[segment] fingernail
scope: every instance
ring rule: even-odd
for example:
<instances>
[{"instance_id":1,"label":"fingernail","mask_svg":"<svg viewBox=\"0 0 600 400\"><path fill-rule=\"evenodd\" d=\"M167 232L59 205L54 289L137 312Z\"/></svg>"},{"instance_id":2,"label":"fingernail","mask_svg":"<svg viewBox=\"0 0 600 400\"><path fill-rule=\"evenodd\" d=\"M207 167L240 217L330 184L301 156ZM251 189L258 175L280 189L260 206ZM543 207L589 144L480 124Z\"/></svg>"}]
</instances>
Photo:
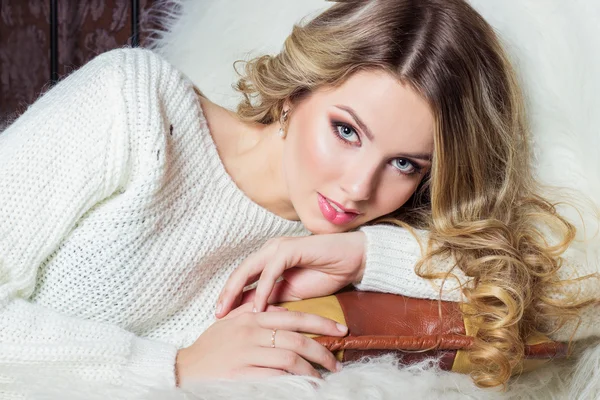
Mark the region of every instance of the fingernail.
<instances>
[{"instance_id":1,"label":"fingernail","mask_svg":"<svg viewBox=\"0 0 600 400\"><path fill-rule=\"evenodd\" d=\"M340 372L342 369L342 364L338 361L336 364L336 372Z\"/></svg>"},{"instance_id":2,"label":"fingernail","mask_svg":"<svg viewBox=\"0 0 600 400\"><path fill-rule=\"evenodd\" d=\"M279 310L284 311L288 311L288 309L284 307L281 307L277 306L276 308Z\"/></svg>"},{"instance_id":3,"label":"fingernail","mask_svg":"<svg viewBox=\"0 0 600 400\"><path fill-rule=\"evenodd\" d=\"M342 332L346 332L348 328L346 328L348 327L339 323L336 324L336 325L339 331Z\"/></svg>"},{"instance_id":4,"label":"fingernail","mask_svg":"<svg viewBox=\"0 0 600 400\"><path fill-rule=\"evenodd\" d=\"M216 308L216 314L219 314L222 310L222 304L223 303L219 302Z\"/></svg>"},{"instance_id":5,"label":"fingernail","mask_svg":"<svg viewBox=\"0 0 600 400\"><path fill-rule=\"evenodd\" d=\"M254 313L258 312L257 311L256 307L254 307L252 311Z\"/></svg>"}]
</instances>

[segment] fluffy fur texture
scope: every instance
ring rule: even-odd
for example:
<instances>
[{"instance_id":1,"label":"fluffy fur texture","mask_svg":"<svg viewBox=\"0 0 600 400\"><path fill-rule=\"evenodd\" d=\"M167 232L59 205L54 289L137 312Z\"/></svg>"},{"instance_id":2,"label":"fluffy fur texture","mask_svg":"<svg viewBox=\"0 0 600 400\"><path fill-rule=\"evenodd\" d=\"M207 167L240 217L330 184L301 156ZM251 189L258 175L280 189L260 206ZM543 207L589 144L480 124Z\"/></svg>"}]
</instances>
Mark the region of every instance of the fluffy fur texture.
<instances>
[{"instance_id":1,"label":"fluffy fur texture","mask_svg":"<svg viewBox=\"0 0 600 400\"><path fill-rule=\"evenodd\" d=\"M505 41L521 75L528 99L532 126L535 137L539 175L545 182L577 189L600 203L600 120L599 105L600 80L595 72L600 70L600 54L595 50L599 47L600 27L594 25L600 17L600 3L588 0L507 0L501 1L471 0L472 4L496 27ZM572 359L556 363L513 380L507 393L476 388L467 376L438 371L434 362L400 368L392 358L386 357L348 366L340 373L328 376L319 384L310 378L287 377L259 382L215 382L198 384L185 390L162 392L134 385L126 389L78 384L67 379L47 379L24 371L18 385L27 385L33 398L90 399L118 398L171 399L376 399L465 399L526 399L555 400L571 398L584 399L600 399L600 342L582 343ZM172 12L154 13L155 17L169 20L168 33L155 33L154 47L191 78L210 99L233 109L238 99L231 86L236 77L231 65L234 60L266 52L276 52L294 22L304 15L328 7L322 0L306 0L286 1L284 7L281 0L167 0ZM597 264L600 240L596 237L578 245L582 256ZM595 229L592 211L584 215L589 233Z\"/></svg>"},{"instance_id":2,"label":"fluffy fur texture","mask_svg":"<svg viewBox=\"0 0 600 400\"><path fill-rule=\"evenodd\" d=\"M321 382L313 378L293 376L256 381L231 382L221 381L191 385L183 389L165 391L137 385L133 382L129 388L101 386L76 382L66 377L60 380L53 371L52 377L38 374L33 376L25 370L16 385L27 387L30 398L71 400L78 399L94 400L113 399L185 400L254 399L302 400L317 399L323 400L374 399L469 399L494 400L499 399L530 400L600 399L600 378L599 373L600 347L588 347L578 366L583 372L574 369L574 360L554 363L550 368L540 369L514 380L508 392L476 388L468 377L438 370L434 361L425 362L407 367L400 367L392 357L382 357L346 366L340 373L329 375ZM578 375L579 380L573 378L574 370Z\"/></svg>"},{"instance_id":3,"label":"fluffy fur texture","mask_svg":"<svg viewBox=\"0 0 600 400\"><path fill-rule=\"evenodd\" d=\"M561 1L515 0L492 2L485 0L470 0L472 4L499 32L517 69L524 87L534 140L536 170L541 180L547 184L576 190L600 204L600 158L596 156L600 145L600 114L595 112L600 102L594 94L600 90L600 80L594 74L600 67L600 57L596 51L600 30L595 24L600 14L600 5L586 0L575 0L567 4ZM230 87L237 77L231 65L237 59L245 59L262 53L278 51L293 22L328 7L322 0L287 2L285 8L276 0L231 0L224 2L213 0L196 1L170 0L171 5L176 2L179 13L173 16L167 33L155 40L153 46L186 73L210 99L233 110L241 97ZM591 347L580 360L580 365L575 371L569 362L543 369L513 382L510 391L515 398L565 398L577 393L600 398L600 385L588 375L600 358L600 348ZM378 368L379 373L392 379L384 387L397 389L391 393L410 393L411 398L424 398L449 392L433 369L419 369L418 379L408 373L411 368L395 371L392 365L381 360L382 364L362 365L362 369ZM583 196L576 196L583 218L567 206L560 209L580 230L582 240L574 245L570 256L598 266L600 241L596 232L598 228L594 205L586 203ZM477 388L471 387L462 393L479 398L486 397ZM449 379L464 388L464 377L449 375ZM561 192L550 188L549 195L556 199L561 199ZM417 392L424 384L431 392ZM220 38L206 42L203 37ZM337 379L332 375L331 384ZM356 394L351 398L364 397ZM394 377L394 373L405 375Z\"/></svg>"}]
</instances>

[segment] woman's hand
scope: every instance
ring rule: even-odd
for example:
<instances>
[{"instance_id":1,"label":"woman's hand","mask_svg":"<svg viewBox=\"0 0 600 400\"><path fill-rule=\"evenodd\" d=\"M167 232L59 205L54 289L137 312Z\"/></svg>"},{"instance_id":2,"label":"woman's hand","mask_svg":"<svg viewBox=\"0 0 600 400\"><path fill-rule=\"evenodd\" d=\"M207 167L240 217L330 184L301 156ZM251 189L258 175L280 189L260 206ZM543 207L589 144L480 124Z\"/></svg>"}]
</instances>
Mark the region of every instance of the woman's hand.
<instances>
[{"instance_id":1,"label":"woman's hand","mask_svg":"<svg viewBox=\"0 0 600 400\"><path fill-rule=\"evenodd\" d=\"M351 283L360 281L364 270L366 238L364 233L358 231L349 233L327 234L296 238L279 238L270 240L258 251L247 258L230 276L219 297L216 316L220 318L239 305L252 300L255 311L262 311L270 303L298 300L329 295L334 293ZM251 291L243 292L244 287L256 281L259 276L257 287ZM277 283L279 277L283 278Z\"/></svg>"},{"instance_id":2,"label":"woman's hand","mask_svg":"<svg viewBox=\"0 0 600 400\"><path fill-rule=\"evenodd\" d=\"M214 323L190 347L179 350L176 362L176 373L179 386L187 381L213 379L255 378L290 374L322 377L309 362L318 364L333 372L339 371L340 366L333 354L318 342L298 332L302 332L333 336L344 336L347 332L347 327L326 318L310 314L290 311L255 313L251 312L251 304L246 304L235 310L226 317ZM278 307L269 306L267 311L278 311ZM274 329L276 329L274 347L272 339Z\"/></svg>"}]
</instances>

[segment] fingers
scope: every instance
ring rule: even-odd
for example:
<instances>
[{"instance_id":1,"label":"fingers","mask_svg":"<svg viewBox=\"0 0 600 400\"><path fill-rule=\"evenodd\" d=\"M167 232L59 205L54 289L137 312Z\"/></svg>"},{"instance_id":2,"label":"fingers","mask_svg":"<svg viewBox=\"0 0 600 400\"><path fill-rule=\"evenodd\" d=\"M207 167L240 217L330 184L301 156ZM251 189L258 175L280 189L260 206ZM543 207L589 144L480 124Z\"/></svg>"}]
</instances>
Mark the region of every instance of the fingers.
<instances>
[{"instance_id":1,"label":"fingers","mask_svg":"<svg viewBox=\"0 0 600 400\"><path fill-rule=\"evenodd\" d=\"M302 332L330 336L345 336L349 329L344 325L340 324L333 320L317 315L306 313L293 311L289 311L284 313L261 313L256 316L258 322L261 327L269 329L280 329L297 332Z\"/></svg>"},{"instance_id":2,"label":"fingers","mask_svg":"<svg viewBox=\"0 0 600 400\"><path fill-rule=\"evenodd\" d=\"M321 378L321 376L311 364L293 351L280 348L254 348L243 355L247 358L246 362L250 365L269 368L282 370L296 375L311 376L317 378ZM260 365L254 365L256 360L260 360Z\"/></svg>"},{"instance_id":3,"label":"fingers","mask_svg":"<svg viewBox=\"0 0 600 400\"><path fill-rule=\"evenodd\" d=\"M248 303L238 307L228 314L224 319L229 319L245 313L251 312L252 308L252 303ZM282 307L275 306L269 305L266 311L269 312L277 312L288 311L286 308Z\"/></svg>"},{"instance_id":4,"label":"fingers","mask_svg":"<svg viewBox=\"0 0 600 400\"><path fill-rule=\"evenodd\" d=\"M253 303L254 296L255 292L255 289L251 289L244 292L243 293L241 301L241 304Z\"/></svg>"},{"instance_id":5,"label":"fingers","mask_svg":"<svg viewBox=\"0 0 600 400\"><path fill-rule=\"evenodd\" d=\"M242 262L238 268L231 274L222 291L218 301L216 317L220 319L236 306L235 300L243 291L244 287L253 282L256 277L260 275L255 300L258 302L254 304L257 311L263 311L267 304L267 300L274 286L276 281L282 274L285 269L295 265L298 256L296 251L292 252L293 247L287 246L283 248L286 238L270 239L265 246ZM239 302L243 297L241 295Z\"/></svg>"},{"instance_id":6,"label":"fingers","mask_svg":"<svg viewBox=\"0 0 600 400\"><path fill-rule=\"evenodd\" d=\"M273 293L275 289L277 281L283 274L292 268L299 265L301 261L301 255L298 249L301 248L296 240L296 246L290 245L290 241L279 240L272 248L277 248L265 266L258 281L254 298L254 308L260 312L269 304L270 297L279 295ZM284 284L278 286L281 291Z\"/></svg>"},{"instance_id":7,"label":"fingers","mask_svg":"<svg viewBox=\"0 0 600 400\"><path fill-rule=\"evenodd\" d=\"M230 305L230 309L233 310L237 309L246 302L243 301L244 291L237 296L235 298ZM224 313L222 310L222 305L219 300L217 303L217 308L215 312L216 315L222 315L221 319L222 318L229 315L229 313ZM251 311L251 306L249 311Z\"/></svg>"},{"instance_id":8,"label":"fingers","mask_svg":"<svg viewBox=\"0 0 600 400\"><path fill-rule=\"evenodd\" d=\"M306 360L320 365L333 372L338 372L340 368L339 364L333 353L314 340L302 334L285 330L277 330L275 336L275 348L291 350ZM259 333L261 341L265 343L265 347L273 348L271 339L272 335L272 330L264 330Z\"/></svg>"},{"instance_id":9,"label":"fingers","mask_svg":"<svg viewBox=\"0 0 600 400\"><path fill-rule=\"evenodd\" d=\"M258 312L263 311L267 305L269 296L271 295L277 280L288 267L287 265L286 259L282 257L275 257L269 261L263 270L255 290L254 302L254 309Z\"/></svg>"},{"instance_id":10,"label":"fingers","mask_svg":"<svg viewBox=\"0 0 600 400\"><path fill-rule=\"evenodd\" d=\"M221 318L228 314L233 309L237 306L236 300L243 292L244 287L251 283L252 280L259 275L263 268L264 264L264 257L261 250L245 259L235 271L229 277L221 293L217 302L217 308L216 317ZM239 297L240 302L242 297Z\"/></svg>"},{"instance_id":11,"label":"fingers","mask_svg":"<svg viewBox=\"0 0 600 400\"><path fill-rule=\"evenodd\" d=\"M271 294L268 299L268 304L272 304L290 301L297 301L302 299L294 294L290 285L288 281L284 279L275 283ZM256 293L256 289L252 289L244 292L241 304L244 304L250 302L254 302L255 295ZM289 273L293 272L296 269L289 269L284 272L284 276Z\"/></svg>"}]
</instances>

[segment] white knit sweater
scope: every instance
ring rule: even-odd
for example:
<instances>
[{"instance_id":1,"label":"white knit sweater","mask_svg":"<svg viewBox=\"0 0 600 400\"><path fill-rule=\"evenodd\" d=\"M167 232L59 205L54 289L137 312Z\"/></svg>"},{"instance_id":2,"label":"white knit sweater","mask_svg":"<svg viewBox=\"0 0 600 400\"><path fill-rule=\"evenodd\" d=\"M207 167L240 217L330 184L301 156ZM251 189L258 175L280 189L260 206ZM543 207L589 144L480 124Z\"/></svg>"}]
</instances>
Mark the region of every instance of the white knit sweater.
<instances>
[{"instance_id":1,"label":"white knit sweater","mask_svg":"<svg viewBox=\"0 0 600 400\"><path fill-rule=\"evenodd\" d=\"M228 276L240 262L272 237L309 235L301 223L285 220L252 202L234 183L221 162L191 83L162 58L144 49L119 49L100 55L47 92L0 136L0 385L11 380L10 371L24 367L44 374L54 370L87 380L113 384L174 385L174 366L177 349L188 346L214 321L215 301ZM418 278L412 269L420 254L412 236L398 227L363 227L368 239L367 268L359 289L378 290L434 299L439 295L432 283ZM449 291L445 299L458 300L457 292Z\"/></svg>"},{"instance_id":2,"label":"white knit sweater","mask_svg":"<svg viewBox=\"0 0 600 400\"><path fill-rule=\"evenodd\" d=\"M253 202L239 190L222 165L192 86L176 69L150 51L137 49L120 49L100 55L46 93L0 136L0 364L30 364L33 369L67 369L81 378L118 384L136 382L173 385L176 349L191 345L214 319L215 301L230 272L270 237L308 235L301 223L282 219Z\"/></svg>"}]
</instances>

